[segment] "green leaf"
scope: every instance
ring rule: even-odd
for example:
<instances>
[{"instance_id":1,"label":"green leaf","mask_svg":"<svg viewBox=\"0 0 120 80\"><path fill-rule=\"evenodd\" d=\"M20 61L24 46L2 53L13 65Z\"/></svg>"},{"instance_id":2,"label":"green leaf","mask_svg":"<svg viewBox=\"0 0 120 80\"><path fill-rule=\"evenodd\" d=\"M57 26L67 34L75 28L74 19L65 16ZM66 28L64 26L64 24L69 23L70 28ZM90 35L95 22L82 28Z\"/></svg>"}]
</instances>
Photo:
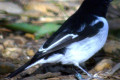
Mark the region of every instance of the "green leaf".
<instances>
[{"instance_id":1,"label":"green leaf","mask_svg":"<svg viewBox=\"0 0 120 80\"><path fill-rule=\"evenodd\" d=\"M59 30L57 29L61 26L55 23L48 23L41 25L43 26L38 26L30 24L24 23L13 23L11 24L4 24L4 27L6 27L13 30L18 30L23 31L29 33L35 33L35 35L36 39L40 39L38 38L45 36L47 34L51 35L51 34L57 30Z\"/></svg>"},{"instance_id":2,"label":"green leaf","mask_svg":"<svg viewBox=\"0 0 120 80\"><path fill-rule=\"evenodd\" d=\"M30 33L34 33L38 31L39 31L40 27L38 26L33 25L25 23L14 23L10 24L6 24L3 26L13 30L18 30Z\"/></svg>"},{"instance_id":3,"label":"green leaf","mask_svg":"<svg viewBox=\"0 0 120 80\"><path fill-rule=\"evenodd\" d=\"M45 34L50 34L50 35L57 30L59 30L57 29L61 26L60 25L53 23L47 23L43 25L42 25L40 29L35 33L35 35L37 39L41 37L45 36Z\"/></svg>"}]
</instances>

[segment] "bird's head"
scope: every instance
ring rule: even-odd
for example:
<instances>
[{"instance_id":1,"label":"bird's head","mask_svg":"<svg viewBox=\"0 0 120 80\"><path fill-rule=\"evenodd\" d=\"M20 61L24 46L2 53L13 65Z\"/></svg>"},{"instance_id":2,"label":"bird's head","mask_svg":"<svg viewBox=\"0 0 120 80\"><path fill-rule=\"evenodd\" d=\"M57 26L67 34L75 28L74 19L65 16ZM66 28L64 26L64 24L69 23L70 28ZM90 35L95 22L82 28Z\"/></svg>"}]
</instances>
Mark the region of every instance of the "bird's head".
<instances>
[{"instance_id":1,"label":"bird's head","mask_svg":"<svg viewBox=\"0 0 120 80\"><path fill-rule=\"evenodd\" d=\"M83 10L88 13L92 13L96 15L104 16L105 17L108 7L111 1L114 1L112 0L84 0L83 4L81 6L81 10Z\"/></svg>"}]
</instances>

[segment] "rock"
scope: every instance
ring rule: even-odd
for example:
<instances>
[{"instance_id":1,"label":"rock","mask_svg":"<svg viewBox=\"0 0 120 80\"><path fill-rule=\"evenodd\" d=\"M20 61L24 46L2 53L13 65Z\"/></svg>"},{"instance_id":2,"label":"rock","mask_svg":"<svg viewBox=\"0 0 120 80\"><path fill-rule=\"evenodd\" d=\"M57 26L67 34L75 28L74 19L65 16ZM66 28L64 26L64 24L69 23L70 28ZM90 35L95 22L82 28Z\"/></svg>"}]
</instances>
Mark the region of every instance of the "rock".
<instances>
[{"instance_id":1,"label":"rock","mask_svg":"<svg viewBox=\"0 0 120 80\"><path fill-rule=\"evenodd\" d=\"M34 76L27 77L22 80L43 80L46 79L46 80L49 80L49 78L57 77L61 75L61 73L51 73L51 72L49 72L45 74L38 74ZM62 78L59 78L59 79L54 79L54 80L65 80L64 78L62 79ZM50 79L50 80L52 80L52 79ZM70 80L69 78L68 80ZM67 79L66 80L67 80Z\"/></svg>"},{"instance_id":2,"label":"rock","mask_svg":"<svg viewBox=\"0 0 120 80\"><path fill-rule=\"evenodd\" d=\"M39 74L35 76L41 79L50 78L60 76L62 74L60 72L56 73L53 73L49 72L45 74L40 74L39 76Z\"/></svg>"},{"instance_id":3,"label":"rock","mask_svg":"<svg viewBox=\"0 0 120 80\"><path fill-rule=\"evenodd\" d=\"M27 49L27 55L30 56L34 56L34 54L35 54L33 50L29 49Z\"/></svg>"},{"instance_id":4,"label":"rock","mask_svg":"<svg viewBox=\"0 0 120 80\"><path fill-rule=\"evenodd\" d=\"M33 34L27 33L26 32L25 37L30 38L34 40L35 38L35 36Z\"/></svg>"},{"instance_id":5,"label":"rock","mask_svg":"<svg viewBox=\"0 0 120 80\"><path fill-rule=\"evenodd\" d=\"M26 45L24 44L28 41L23 37L19 36L15 36L14 39L16 44L19 45Z\"/></svg>"},{"instance_id":6,"label":"rock","mask_svg":"<svg viewBox=\"0 0 120 80\"><path fill-rule=\"evenodd\" d=\"M38 79L34 76L29 76L31 77L27 77L21 80L41 80L39 79Z\"/></svg>"},{"instance_id":7,"label":"rock","mask_svg":"<svg viewBox=\"0 0 120 80\"><path fill-rule=\"evenodd\" d=\"M11 39L8 39L3 42L4 47L15 47L15 41Z\"/></svg>"},{"instance_id":8,"label":"rock","mask_svg":"<svg viewBox=\"0 0 120 80\"><path fill-rule=\"evenodd\" d=\"M14 71L15 69L15 65L11 63L7 62L0 62L0 74L3 74L1 75L6 74L7 74Z\"/></svg>"},{"instance_id":9,"label":"rock","mask_svg":"<svg viewBox=\"0 0 120 80\"><path fill-rule=\"evenodd\" d=\"M96 65L94 69L97 71L103 71L105 69L111 68L113 64L113 61L110 59L105 59L103 60Z\"/></svg>"},{"instance_id":10,"label":"rock","mask_svg":"<svg viewBox=\"0 0 120 80\"><path fill-rule=\"evenodd\" d=\"M74 75L68 75L70 76L66 75L68 76L61 76L50 78L46 79L49 80L77 80ZM87 79L85 79L85 80L89 80ZM83 80L84 80L84 79L83 79Z\"/></svg>"},{"instance_id":11,"label":"rock","mask_svg":"<svg viewBox=\"0 0 120 80\"><path fill-rule=\"evenodd\" d=\"M91 79L94 80L102 80L100 79Z\"/></svg>"},{"instance_id":12,"label":"rock","mask_svg":"<svg viewBox=\"0 0 120 80\"><path fill-rule=\"evenodd\" d=\"M117 52L115 51L120 50L120 42L118 41L111 40L107 41L107 42L104 47L105 48L103 48L105 52L110 53Z\"/></svg>"},{"instance_id":13,"label":"rock","mask_svg":"<svg viewBox=\"0 0 120 80\"><path fill-rule=\"evenodd\" d=\"M33 1L29 2L29 3L25 5L25 9L28 11L34 11L32 10L41 12L42 15L43 13L47 15L48 16L52 16L53 14L51 13L59 13L60 12L58 6L57 8L54 4L48 3L41 3ZM49 13L49 14L48 15L48 13Z\"/></svg>"},{"instance_id":14,"label":"rock","mask_svg":"<svg viewBox=\"0 0 120 80\"><path fill-rule=\"evenodd\" d=\"M14 47L16 48L6 48L4 52L3 54L2 52L2 56L6 58L17 59L20 55L22 53L22 49L20 48Z\"/></svg>"},{"instance_id":15,"label":"rock","mask_svg":"<svg viewBox=\"0 0 120 80\"><path fill-rule=\"evenodd\" d=\"M112 5L110 5L108 9L108 10L107 18L111 19L112 22L114 20L112 19L117 19L120 15L120 11ZM112 23L112 25L113 25L113 24ZM115 23L115 25L116 25L116 24ZM110 24L110 26L111 26L111 25Z\"/></svg>"},{"instance_id":16,"label":"rock","mask_svg":"<svg viewBox=\"0 0 120 80\"><path fill-rule=\"evenodd\" d=\"M24 11L23 10L21 7L14 3L10 2L0 2L0 10L3 11L13 14L20 14Z\"/></svg>"},{"instance_id":17,"label":"rock","mask_svg":"<svg viewBox=\"0 0 120 80\"><path fill-rule=\"evenodd\" d=\"M4 49L4 47L1 43L0 45L0 58L2 56L1 53L3 53Z\"/></svg>"},{"instance_id":18,"label":"rock","mask_svg":"<svg viewBox=\"0 0 120 80\"><path fill-rule=\"evenodd\" d=\"M1 43L0 45L0 51L1 53L4 49L4 47Z\"/></svg>"},{"instance_id":19,"label":"rock","mask_svg":"<svg viewBox=\"0 0 120 80\"><path fill-rule=\"evenodd\" d=\"M1 33L0 35L0 39L3 39L3 35ZM0 16L2 17L1 13Z\"/></svg>"},{"instance_id":20,"label":"rock","mask_svg":"<svg viewBox=\"0 0 120 80\"><path fill-rule=\"evenodd\" d=\"M51 22L60 21L61 20L62 22L63 18L61 17L51 17L53 18L49 17L40 17L39 19L39 23Z\"/></svg>"},{"instance_id":21,"label":"rock","mask_svg":"<svg viewBox=\"0 0 120 80\"><path fill-rule=\"evenodd\" d=\"M110 30L115 32L115 29L117 32L120 28L120 19L118 18L114 19L108 20L108 22L110 26Z\"/></svg>"},{"instance_id":22,"label":"rock","mask_svg":"<svg viewBox=\"0 0 120 80\"><path fill-rule=\"evenodd\" d=\"M33 1L29 2L27 5L26 3L25 9L28 10L34 10L46 13L46 11L47 13L49 9L50 10L54 12L59 12L59 10L54 4L48 3L40 3Z\"/></svg>"},{"instance_id":23,"label":"rock","mask_svg":"<svg viewBox=\"0 0 120 80\"><path fill-rule=\"evenodd\" d=\"M28 17L38 18L44 15L45 14L42 14L38 11L33 10L29 10L24 12L22 18L21 16L22 21L24 16L25 18L27 15L27 19ZM28 21L30 19L26 20Z\"/></svg>"}]
</instances>

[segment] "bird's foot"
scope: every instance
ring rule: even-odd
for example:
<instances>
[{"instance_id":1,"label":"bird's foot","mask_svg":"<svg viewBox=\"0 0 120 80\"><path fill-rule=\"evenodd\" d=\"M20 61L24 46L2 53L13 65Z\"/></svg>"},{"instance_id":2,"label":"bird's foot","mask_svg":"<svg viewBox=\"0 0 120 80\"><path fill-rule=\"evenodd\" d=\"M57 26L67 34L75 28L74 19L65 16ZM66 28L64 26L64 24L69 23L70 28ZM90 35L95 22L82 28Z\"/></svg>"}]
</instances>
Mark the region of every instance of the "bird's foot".
<instances>
[{"instance_id":1,"label":"bird's foot","mask_svg":"<svg viewBox=\"0 0 120 80\"><path fill-rule=\"evenodd\" d=\"M80 75L82 74L76 73L75 75L78 80L90 80L94 77L90 74L89 73L89 78L85 79Z\"/></svg>"},{"instance_id":2,"label":"bird's foot","mask_svg":"<svg viewBox=\"0 0 120 80\"><path fill-rule=\"evenodd\" d=\"M81 75L82 74L76 73L75 76L78 80L94 80L92 79L100 80L104 80L102 78L93 76L94 75L89 74L89 78L84 79Z\"/></svg>"},{"instance_id":3,"label":"bird's foot","mask_svg":"<svg viewBox=\"0 0 120 80\"><path fill-rule=\"evenodd\" d=\"M94 79L101 80L105 80L98 75L99 74L94 74L93 77Z\"/></svg>"},{"instance_id":4,"label":"bird's foot","mask_svg":"<svg viewBox=\"0 0 120 80\"><path fill-rule=\"evenodd\" d=\"M82 80L83 79L81 75L82 74L76 73L75 76L78 80Z\"/></svg>"}]
</instances>

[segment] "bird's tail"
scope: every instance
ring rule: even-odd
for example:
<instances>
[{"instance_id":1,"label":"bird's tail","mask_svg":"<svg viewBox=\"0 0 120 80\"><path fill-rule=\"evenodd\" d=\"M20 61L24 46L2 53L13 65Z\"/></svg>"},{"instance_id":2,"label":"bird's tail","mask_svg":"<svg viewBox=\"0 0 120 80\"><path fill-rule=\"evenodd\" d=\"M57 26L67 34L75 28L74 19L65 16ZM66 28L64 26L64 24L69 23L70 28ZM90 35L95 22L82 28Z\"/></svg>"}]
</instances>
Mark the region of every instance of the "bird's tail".
<instances>
[{"instance_id":1,"label":"bird's tail","mask_svg":"<svg viewBox=\"0 0 120 80\"><path fill-rule=\"evenodd\" d=\"M11 78L15 76L26 69L26 68L30 65L28 61L27 63L22 66L15 71L11 73L11 74L6 77L7 78Z\"/></svg>"},{"instance_id":2,"label":"bird's tail","mask_svg":"<svg viewBox=\"0 0 120 80\"><path fill-rule=\"evenodd\" d=\"M43 57L40 57L40 54L43 54L41 52L37 52L30 61L29 61L19 68L15 71L11 73L11 74L6 77L7 78L11 78L15 76L21 72L37 64L37 60L38 61Z\"/></svg>"}]
</instances>

